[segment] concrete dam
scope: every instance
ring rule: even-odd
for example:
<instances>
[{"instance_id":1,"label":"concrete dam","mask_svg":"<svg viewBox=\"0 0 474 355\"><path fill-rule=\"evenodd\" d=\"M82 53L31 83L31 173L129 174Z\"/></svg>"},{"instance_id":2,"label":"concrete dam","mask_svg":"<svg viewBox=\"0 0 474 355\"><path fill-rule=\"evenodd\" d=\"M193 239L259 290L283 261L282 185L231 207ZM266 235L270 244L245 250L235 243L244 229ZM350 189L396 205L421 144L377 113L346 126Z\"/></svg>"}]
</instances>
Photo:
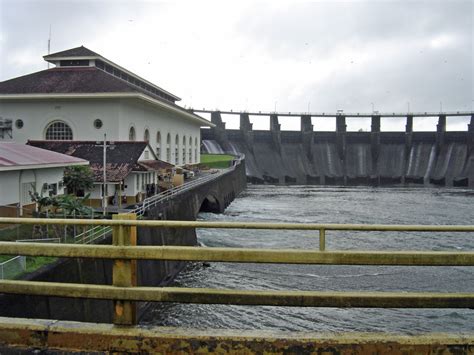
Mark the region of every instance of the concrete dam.
<instances>
[{"instance_id":1,"label":"concrete dam","mask_svg":"<svg viewBox=\"0 0 474 355\"><path fill-rule=\"evenodd\" d=\"M413 132L413 120L417 117L431 117L435 114L422 113L418 114L392 114L382 115L336 114L300 115L301 131L282 131L277 118L283 114L261 113L245 113L194 110L196 113L203 112L211 113L211 120L216 126L210 129L202 129L203 150L211 153L236 152L245 153L247 180L252 183L285 184L360 185L379 185L412 184L423 186L451 186L474 187L474 116L473 112L437 114L438 122L436 132ZM381 117L406 117L406 128L404 132L382 132L380 128ZM346 127L346 117L371 117L371 132L347 132ZM336 117L336 132L314 132L311 117ZM470 123L465 131L446 131L446 119L450 116L470 116ZM249 115L266 115L270 117L270 130L253 130ZM226 129L220 113L240 115L240 129ZM297 116L288 113L282 116Z\"/></svg>"}]
</instances>

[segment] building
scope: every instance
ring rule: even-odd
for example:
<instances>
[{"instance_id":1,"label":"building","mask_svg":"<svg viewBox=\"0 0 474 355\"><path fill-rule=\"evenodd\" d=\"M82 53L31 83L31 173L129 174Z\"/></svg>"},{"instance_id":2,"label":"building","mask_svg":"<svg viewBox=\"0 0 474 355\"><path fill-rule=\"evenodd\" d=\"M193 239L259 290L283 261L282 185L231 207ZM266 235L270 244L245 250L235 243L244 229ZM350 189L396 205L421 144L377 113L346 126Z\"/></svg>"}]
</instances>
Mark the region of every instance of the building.
<instances>
[{"instance_id":1,"label":"building","mask_svg":"<svg viewBox=\"0 0 474 355\"><path fill-rule=\"evenodd\" d=\"M143 141L118 141L114 142L106 141L106 189L106 206L111 205L121 206L127 204L134 204L141 201L146 197L159 192L159 182L166 174L166 170L174 169L174 165L158 160L149 144ZM102 141L50 141L36 141L32 140L27 143L32 146L37 147L83 159L89 161L91 169L94 175L94 187L90 193L89 201L91 206L96 207L101 206L103 201L104 169L103 161L104 157L104 147Z\"/></svg>"},{"instance_id":2,"label":"building","mask_svg":"<svg viewBox=\"0 0 474 355\"><path fill-rule=\"evenodd\" d=\"M210 122L177 105L178 97L125 69L85 47L83 46L44 56L45 60L55 65L54 68L0 82L0 141L12 141L25 144L28 139L37 140L103 140L105 133L108 140L119 141L147 141L158 159L177 165L200 163L200 126L214 126Z\"/></svg>"},{"instance_id":3,"label":"building","mask_svg":"<svg viewBox=\"0 0 474 355\"><path fill-rule=\"evenodd\" d=\"M50 195L59 195L64 193L63 180L64 168L68 166L81 165L88 165L88 161L74 157L22 144L0 142L0 216L7 216L16 217L25 214L29 215L35 208L35 203L32 202L30 194L36 191L44 196Z\"/></svg>"}]
</instances>

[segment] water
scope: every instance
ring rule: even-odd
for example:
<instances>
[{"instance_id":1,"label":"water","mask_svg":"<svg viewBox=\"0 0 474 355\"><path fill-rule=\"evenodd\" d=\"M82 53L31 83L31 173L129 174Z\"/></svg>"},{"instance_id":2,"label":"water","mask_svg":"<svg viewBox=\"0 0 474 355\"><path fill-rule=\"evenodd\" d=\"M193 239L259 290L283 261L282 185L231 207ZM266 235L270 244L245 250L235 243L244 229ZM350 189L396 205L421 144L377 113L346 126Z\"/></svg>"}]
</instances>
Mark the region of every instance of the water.
<instances>
[{"instance_id":1,"label":"water","mask_svg":"<svg viewBox=\"0 0 474 355\"><path fill-rule=\"evenodd\" d=\"M472 224L474 218L473 191L457 189L340 187L284 186L261 186L251 186L234 201L223 215L200 214L202 220L277 222L420 224ZM398 332L408 334L431 332L468 332L474 330L474 310L456 309L355 309L204 305L166 304L153 304L141 323L146 324L203 328L225 328L305 331L309 330L334 332L353 331ZM175 286L261 290L395 291L474 292L474 268L463 267L314 266L298 265L273 265L212 263L208 268L199 263L190 264L175 282ZM474 247L474 236L466 233L413 233L343 232L329 231L326 236L328 249L387 250L447 250L472 251ZM214 247L289 248L302 249L318 248L317 232L297 231L198 230L198 238L203 245Z\"/></svg>"}]
</instances>

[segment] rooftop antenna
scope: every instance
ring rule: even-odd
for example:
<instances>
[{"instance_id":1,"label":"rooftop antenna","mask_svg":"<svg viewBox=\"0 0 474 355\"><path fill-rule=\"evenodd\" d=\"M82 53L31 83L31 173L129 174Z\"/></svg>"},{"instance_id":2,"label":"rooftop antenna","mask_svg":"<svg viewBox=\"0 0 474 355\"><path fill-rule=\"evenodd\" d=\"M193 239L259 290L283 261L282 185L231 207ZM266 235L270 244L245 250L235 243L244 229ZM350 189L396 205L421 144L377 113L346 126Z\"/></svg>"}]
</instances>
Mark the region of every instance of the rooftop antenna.
<instances>
[{"instance_id":1,"label":"rooftop antenna","mask_svg":"<svg viewBox=\"0 0 474 355\"><path fill-rule=\"evenodd\" d=\"M51 37L51 25L50 23L49 30L48 45L48 56L50 53ZM49 70L50 64L48 61L47 67Z\"/></svg>"}]
</instances>

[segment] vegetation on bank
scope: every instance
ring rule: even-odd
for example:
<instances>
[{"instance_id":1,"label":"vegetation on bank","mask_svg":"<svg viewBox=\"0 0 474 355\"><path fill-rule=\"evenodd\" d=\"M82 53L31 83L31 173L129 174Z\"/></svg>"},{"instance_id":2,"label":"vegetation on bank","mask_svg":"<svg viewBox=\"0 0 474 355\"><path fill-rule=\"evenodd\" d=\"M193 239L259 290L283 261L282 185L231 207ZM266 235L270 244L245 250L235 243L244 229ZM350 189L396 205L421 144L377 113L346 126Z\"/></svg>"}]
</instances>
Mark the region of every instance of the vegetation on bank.
<instances>
[{"instance_id":1,"label":"vegetation on bank","mask_svg":"<svg viewBox=\"0 0 474 355\"><path fill-rule=\"evenodd\" d=\"M234 158L234 156L225 154L201 154L201 164L202 166L206 166L210 168L225 168L229 167L231 162Z\"/></svg>"}]
</instances>

